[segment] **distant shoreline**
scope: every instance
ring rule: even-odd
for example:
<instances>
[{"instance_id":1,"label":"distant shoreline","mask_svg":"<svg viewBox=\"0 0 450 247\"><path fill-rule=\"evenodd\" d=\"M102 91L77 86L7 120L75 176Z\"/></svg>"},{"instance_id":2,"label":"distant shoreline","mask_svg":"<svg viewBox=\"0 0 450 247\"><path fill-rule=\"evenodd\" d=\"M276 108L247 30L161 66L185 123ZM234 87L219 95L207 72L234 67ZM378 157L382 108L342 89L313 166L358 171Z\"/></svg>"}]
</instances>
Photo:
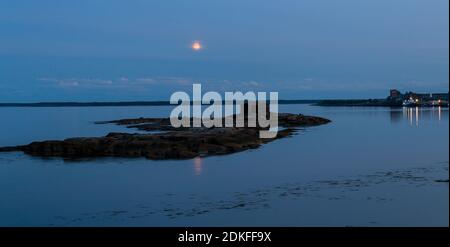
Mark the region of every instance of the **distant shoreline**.
<instances>
[{"instance_id":1,"label":"distant shoreline","mask_svg":"<svg viewBox=\"0 0 450 247\"><path fill-rule=\"evenodd\" d=\"M392 101L385 99L370 99L366 100L323 100L313 104L317 106L328 107L388 107L392 108L409 107L448 107L448 103L443 103L438 105L434 105L430 103L418 103L411 105L404 105L402 101Z\"/></svg>"},{"instance_id":2,"label":"distant shoreline","mask_svg":"<svg viewBox=\"0 0 450 247\"><path fill-rule=\"evenodd\" d=\"M173 105L168 101L124 101L110 102L104 101L106 102L47 102L25 103L0 103L0 108L3 107L108 107L112 106L116 107L137 106L168 106ZM278 104L282 105L295 104L309 104L317 106L328 107L334 106L335 107L392 107L402 107L401 103L393 103L383 99L327 99L325 100L279 100ZM448 105L443 105L443 107L448 107ZM430 107L428 106L419 106L422 107Z\"/></svg>"},{"instance_id":3,"label":"distant shoreline","mask_svg":"<svg viewBox=\"0 0 450 247\"><path fill-rule=\"evenodd\" d=\"M26 103L0 103L0 107L87 107L120 106L167 106L171 105L169 101L126 101L122 102L48 102ZM281 104L314 104L319 102L322 100L279 100L278 103Z\"/></svg>"}]
</instances>

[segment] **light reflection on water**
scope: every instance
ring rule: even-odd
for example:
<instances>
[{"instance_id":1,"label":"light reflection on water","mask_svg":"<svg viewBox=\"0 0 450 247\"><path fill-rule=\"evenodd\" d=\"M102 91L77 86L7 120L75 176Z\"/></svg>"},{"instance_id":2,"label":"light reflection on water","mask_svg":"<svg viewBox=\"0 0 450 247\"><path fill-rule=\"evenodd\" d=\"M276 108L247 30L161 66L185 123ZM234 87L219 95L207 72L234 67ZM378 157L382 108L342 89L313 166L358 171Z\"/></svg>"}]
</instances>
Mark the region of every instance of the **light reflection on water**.
<instances>
[{"instance_id":1,"label":"light reflection on water","mask_svg":"<svg viewBox=\"0 0 450 247\"><path fill-rule=\"evenodd\" d=\"M193 159L194 163L194 169L195 175L199 176L200 174L201 176L202 170L202 157L197 157Z\"/></svg>"},{"instance_id":2,"label":"light reflection on water","mask_svg":"<svg viewBox=\"0 0 450 247\"><path fill-rule=\"evenodd\" d=\"M445 110L441 107L419 108L421 107L404 107L400 110L394 108L390 110L390 115L391 123L398 123L403 120L406 120L410 126L414 126L419 127L421 120L428 119L426 120L441 122L443 114L448 114L448 108L445 108Z\"/></svg>"}]
</instances>

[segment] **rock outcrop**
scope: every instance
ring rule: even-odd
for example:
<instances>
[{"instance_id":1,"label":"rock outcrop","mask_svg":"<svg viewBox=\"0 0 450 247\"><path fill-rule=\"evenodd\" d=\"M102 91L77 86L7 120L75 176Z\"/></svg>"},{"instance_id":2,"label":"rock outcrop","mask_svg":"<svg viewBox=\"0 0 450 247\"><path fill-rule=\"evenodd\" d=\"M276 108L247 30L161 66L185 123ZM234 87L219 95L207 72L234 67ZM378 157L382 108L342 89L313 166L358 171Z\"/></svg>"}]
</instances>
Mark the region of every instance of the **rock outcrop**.
<instances>
[{"instance_id":1,"label":"rock outcrop","mask_svg":"<svg viewBox=\"0 0 450 247\"><path fill-rule=\"evenodd\" d=\"M102 122L96 124L115 124L150 132L145 134L137 133L133 134L125 133L110 133L104 137L72 138L63 140L35 142L21 146L0 148L0 152L21 151L32 156L49 157L61 157L69 159L74 159L90 157L143 157L156 160L169 159L188 159L200 156L223 155L256 148L265 143L292 135L300 127L314 126L329 123L330 120L318 117L306 116L299 114L282 114L278 116L280 130L275 138L267 139L259 138L260 127L202 128L175 128L170 125L170 118L148 118L126 119ZM151 131L158 131L152 134Z\"/></svg>"}]
</instances>

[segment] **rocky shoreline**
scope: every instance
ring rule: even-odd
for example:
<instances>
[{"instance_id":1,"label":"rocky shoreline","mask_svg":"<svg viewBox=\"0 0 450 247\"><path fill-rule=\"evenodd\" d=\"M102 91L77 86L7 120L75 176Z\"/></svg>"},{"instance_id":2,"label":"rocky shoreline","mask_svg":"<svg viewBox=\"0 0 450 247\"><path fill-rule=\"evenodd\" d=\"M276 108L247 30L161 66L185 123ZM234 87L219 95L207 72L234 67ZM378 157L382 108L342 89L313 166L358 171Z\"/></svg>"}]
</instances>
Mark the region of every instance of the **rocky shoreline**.
<instances>
[{"instance_id":1,"label":"rocky shoreline","mask_svg":"<svg viewBox=\"0 0 450 247\"><path fill-rule=\"evenodd\" d=\"M99 122L95 124L112 124L123 125L127 127L149 132L150 133L110 133L102 137L87 137L71 138L63 140L54 140L35 142L26 145L10 147L0 147L0 152L21 151L29 155L41 157L60 157L68 159L73 159L97 157L143 157L154 160L175 159L189 159L199 156L223 155L257 148L268 142L293 135L298 128L316 126L329 123L329 119L299 114L278 113L280 131L275 138L267 139L259 138L260 127L242 127L220 128L175 128L171 126L169 118L147 118L125 119L110 121Z\"/></svg>"}]
</instances>

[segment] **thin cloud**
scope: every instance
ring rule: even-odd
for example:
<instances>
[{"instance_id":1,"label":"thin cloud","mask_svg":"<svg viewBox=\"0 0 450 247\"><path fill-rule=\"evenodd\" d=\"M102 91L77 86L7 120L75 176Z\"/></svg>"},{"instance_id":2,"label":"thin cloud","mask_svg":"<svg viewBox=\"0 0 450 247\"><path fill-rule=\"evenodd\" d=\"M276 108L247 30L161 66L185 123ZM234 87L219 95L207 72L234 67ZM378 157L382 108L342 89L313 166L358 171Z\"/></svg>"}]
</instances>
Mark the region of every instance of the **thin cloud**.
<instances>
[{"instance_id":1,"label":"thin cloud","mask_svg":"<svg viewBox=\"0 0 450 247\"><path fill-rule=\"evenodd\" d=\"M53 83L54 86L61 87L90 87L97 86L112 85L113 83L114 82L110 80L85 78L67 78L63 79L51 78L39 78L38 81L41 81Z\"/></svg>"},{"instance_id":2,"label":"thin cloud","mask_svg":"<svg viewBox=\"0 0 450 247\"><path fill-rule=\"evenodd\" d=\"M190 85L194 82L190 78L176 77L150 77L134 78L122 77L114 79L87 78L55 78L43 77L36 79L39 81L49 83L49 86L62 87L97 88L101 87L108 88L138 87L153 85L179 85L183 86Z\"/></svg>"},{"instance_id":3,"label":"thin cloud","mask_svg":"<svg viewBox=\"0 0 450 247\"><path fill-rule=\"evenodd\" d=\"M36 80L47 83L46 86L61 88L93 89L112 90L129 90L134 91L155 89L155 86L172 90L184 88L187 90L195 83L201 83L205 91L219 91L223 92L228 91L249 91L263 88L267 84L254 80L248 80L244 81L240 80L227 80L209 79L195 80L191 78L171 76L141 77L133 78L123 76L115 79L89 78L57 78L43 77Z\"/></svg>"}]
</instances>

